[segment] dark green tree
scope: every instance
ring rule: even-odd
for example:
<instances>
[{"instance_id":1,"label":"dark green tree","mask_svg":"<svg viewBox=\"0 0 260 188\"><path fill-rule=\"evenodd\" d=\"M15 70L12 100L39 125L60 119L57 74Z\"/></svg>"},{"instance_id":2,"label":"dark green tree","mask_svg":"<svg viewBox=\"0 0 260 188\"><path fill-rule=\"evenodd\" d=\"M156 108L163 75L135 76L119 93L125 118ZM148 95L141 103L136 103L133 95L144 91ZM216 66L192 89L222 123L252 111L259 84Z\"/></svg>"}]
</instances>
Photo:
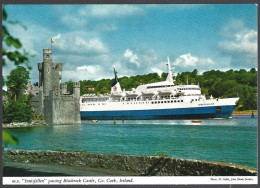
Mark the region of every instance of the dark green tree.
<instances>
[{"instance_id":1,"label":"dark green tree","mask_svg":"<svg viewBox=\"0 0 260 188\"><path fill-rule=\"evenodd\" d=\"M21 95L23 95L27 87L28 82L30 78L30 75L28 70L25 69L27 68L20 66L18 66L14 69L13 69L7 77L7 79L6 84L8 88L8 92L10 93L10 97L14 99L15 102Z\"/></svg>"},{"instance_id":2,"label":"dark green tree","mask_svg":"<svg viewBox=\"0 0 260 188\"><path fill-rule=\"evenodd\" d=\"M3 113L4 113L3 117L3 121L4 123L19 122L29 122L32 120L33 116L33 110L30 102L31 96L29 95L23 95L16 100L10 99L6 102L4 103L3 108Z\"/></svg>"}]
</instances>

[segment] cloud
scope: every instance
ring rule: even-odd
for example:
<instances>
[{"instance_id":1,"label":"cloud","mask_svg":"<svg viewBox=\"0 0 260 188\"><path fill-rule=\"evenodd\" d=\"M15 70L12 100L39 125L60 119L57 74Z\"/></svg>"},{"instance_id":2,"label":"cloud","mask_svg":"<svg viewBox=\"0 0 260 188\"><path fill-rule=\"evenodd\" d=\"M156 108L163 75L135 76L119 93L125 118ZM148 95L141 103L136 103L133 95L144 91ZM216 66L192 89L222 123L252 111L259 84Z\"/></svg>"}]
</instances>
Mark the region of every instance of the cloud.
<instances>
[{"instance_id":1,"label":"cloud","mask_svg":"<svg viewBox=\"0 0 260 188\"><path fill-rule=\"evenodd\" d=\"M242 20L237 20L231 19L226 25L222 27L221 32L222 39L218 44L218 48L222 55L230 58L230 65L237 68L248 68L257 67L257 31L247 28Z\"/></svg>"},{"instance_id":2,"label":"cloud","mask_svg":"<svg viewBox=\"0 0 260 188\"><path fill-rule=\"evenodd\" d=\"M59 34L57 35L51 38L55 39L53 40L60 39L61 38L61 34Z\"/></svg>"},{"instance_id":3,"label":"cloud","mask_svg":"<svg viewBox=\"0 0 260 188\"><path fill-rule=\"evenodd\" d=\"M178 72L187 71L191 71L195 69L197 69L201 72L202 71L208 70L214 68L215 64L215 62L210 58L201 58L194 56L193 56L189 53L181 55L175 60L175 61L173 64L176 68L177 73Z\"/></svg>"},{"instance_id":4,"label":"cloud","mask_svg":"<svg viewBox=\"0 0 260 188\"><path fill-rule=\"evenodd\" d=\"M129 50L128 48L124 53L124 57L126 58L128 62L134 64L138 67L140 67L140 63L138 61L138 56L137 55L132 52L134 51Z\"/></svg>"},{"instance_id":5,"label":"cloud","mask_svg":"<svg viewBox=\"0 0 260 188\"><path fill-rule=\"evenodd\" d=\"M69 70L67 69L62 72L62 77L64 77L63 81L74 80L72 81L87 80L94 80L103 79L104 71L100 65L83 65L85 66L81 66L74 68L76 69Z\"/></svg>"},{"instance_id":6,"label":"cloud","mask_svg":"<svg viewBox=\"0 0 260 188\"><path fill-rule=\"evenodd\" d=\"M55 47L58 51L60 53L72 54L91 55L109 52L107 48L100 39L94 36L93 37L83 32L69 32L71 33L66 33L62 35L57 39L55 43Z\"/></svg>"},{"instance_id":7,"label":"cloud","mask_svg":"<svg viewBox=\"0 0 260 188\"><path fill-rule=\"evenodd\" d=\"M115 17L130 16L134 16L139 15L144 13L143 9L139 6L133 5L87 5L79 11L79 15L81 16L85 16L89 15L100 18Z\"/></svg>"},{"instance_id":8,"label":"cloud","mask_svg":"<svg viewBox=\"0 0 260 188\"><path fill-rule=\"evenodd\" d=\"M152 70L151 68L152 72L156 72L160 77L163 72L161 69L158 68L152 68Z\"/></svg>"}]
</instances>

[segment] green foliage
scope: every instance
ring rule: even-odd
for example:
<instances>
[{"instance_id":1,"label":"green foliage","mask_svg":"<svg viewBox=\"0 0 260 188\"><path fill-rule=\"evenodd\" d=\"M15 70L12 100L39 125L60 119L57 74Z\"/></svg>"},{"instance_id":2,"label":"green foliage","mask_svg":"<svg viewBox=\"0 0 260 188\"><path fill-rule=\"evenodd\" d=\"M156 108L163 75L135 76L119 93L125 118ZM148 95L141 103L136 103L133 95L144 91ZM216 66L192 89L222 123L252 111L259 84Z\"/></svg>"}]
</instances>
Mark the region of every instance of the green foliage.
<instances>
[{"instance_id":1,"label":"green foliage","mask_svg":"<svg viewBox=\"0 0 260 188\"><path fill-rule=\"evenodd\" d=\"M16 101L14 99L10 98L5 102L3 104L3 121L4 123L19 122L29 122L32 120L33 116L33 110L30 101L30 96L25 95L21 95Z\"/></svg>"},{"instance_id":2,"label":"green foliage","mask_svg":"<svg viewBox=\"0 0 260 188\"><path fill-rule=\"evenodd\" d=\"M13 145L17 145L19 144L19 140L14 136L9 133L9 132L5 130L4 129L2 133L3 137L3 143L6 148L9 144Z\"/></svg>"},{"instance_id":3,"label":"green foliage","mask_svg":"<svg viewBox=\"0 0 260 188\"><path fill-rule=\"evenodd\" d=\"M28 62L29 58L29 57L33 57L36 55L30 55L25 49L21 50L22 48L22 44L19 39L11 35L8 30L6 26L6 23L13 24L21 24L17 21L8 21L8 15L4 7L1 9L3 10L2 19L2 41L3 45L2 50L2 58L3 66L7 65L6 64L6 61L7 59L12 62L14 62L15 65L19 65L24 63L27 67L27 68L31 70L32 69ZM26 29L26 27L22 25L23 28ZM15 48L14 51L11 47Z\"/></svg>"},{"instance_id":4,"label":"green foliage","mask_svg":"<svg viewBox=\"0 0 260 188\"><path fill-rule=\"evenodd\" d=\"M166 79L167 75L167 73L163 73L161 78L157 73L149 73L151 74L144 75L140 75L128 77L125 76L120 78L119 79L120 84L122 89L131 90L142 84L146 84L150 83L163 81ZM113 79L101 79L103 80L96 81L86 80L80 81L80 94L82 95L91 93L102 94L106 93L110 93L111 89L111 84L113 81ZM84 86L91 86L95 87L95 91L90 91L84 88Z\"/></svg>"},{"instance_id":5,"label":"green foliage","mask_svg":"<svg viewBox=\"0 0 260 188\"><path fill-rule=\"evenodd\" d=\"M167 157L168 155L164 153L155 153L151 156L160 156Z\"/></svg>"},{"instance_id":6,"label":"green foliage","mask_svg":"<svg viewBox=\"0 0 260 188\"><path fill-rule=\"evenodd\" d=\"M18 66L14 69L13 69L7 77L7 79L6 84L10 93L11 97L15 100L21 96L25 91L27 87L27 84L30 78L30 74L29 71L27 71L25 67L19 66Z\"/></svg>"},{"instance_id":7,"label":"green foliage","mask_svg":"<svg viewBox=\"0 0 260 188\"><path fill-rule=\"evenodd\" d=\"M66 82L67 84L67 90L71 95L73 92L73 84L72 80L68 80L70 81Z\"/></svg>"},{"instance_id":8,"label":"green foliage","mask_svg":"<svg viewBox=\"0 0 260 188\"><path fill-rule=\"evenodd\" d=\"M236 71L231 69L225 72L217 70L206 71L201 75L198 74L198 70L194 69L192 72L188 72L178 73L175 79L175 84L186 85L188 80L188 84L200 84L202 94L205 94L207 99L211 95L216 98L233 97L239 97L238 105L240 110L257 109L257 72L255 68L252 68L249 72L243 69ZM119 78L119 81L122 89L130 90L142 84L146 84L150 83L163 81L166 80L168 73L162 73L161 77L156 73L150 73L150 74L127 77L126 76ZM93 81L87 80L81 81L80 90L81 95L89 93L94 93L98 94L103 93L110 93L111 85L113 80L107 79L103 79L98 81ZM91 86L95 87L95 91L89 91L83 87L86 86Z\"/></svg>"},{"instance_id":9,"label":"green foliage","mask_svg":"<svg viewBox=\"0 0 260 188\"><path fill-rule=\"evenodd\" d=\"M42 115L37 114L33 113L32 118L34 120L44 120L44 116Z\"/></svg>"},{"instance_id":10,"label":"green foliage","mask_svg":"<svg viewBox=\"0 0 260 188\"><path fill-rule=\"evenodd\" d=\"M250 110L257 109L257 72L255 68L252 68L249 72L243 69L236 71L231 69L225 72L217 70L206 71L202 75L198 75L197 69L191 72L184 72L177 75L175 84L186 84L188 79L190 84L195 84L200 83L202 93L206 95L207 99L211 95L216 98L240 97L237 106L239 110Z\"/></svg>"}]
</instances>

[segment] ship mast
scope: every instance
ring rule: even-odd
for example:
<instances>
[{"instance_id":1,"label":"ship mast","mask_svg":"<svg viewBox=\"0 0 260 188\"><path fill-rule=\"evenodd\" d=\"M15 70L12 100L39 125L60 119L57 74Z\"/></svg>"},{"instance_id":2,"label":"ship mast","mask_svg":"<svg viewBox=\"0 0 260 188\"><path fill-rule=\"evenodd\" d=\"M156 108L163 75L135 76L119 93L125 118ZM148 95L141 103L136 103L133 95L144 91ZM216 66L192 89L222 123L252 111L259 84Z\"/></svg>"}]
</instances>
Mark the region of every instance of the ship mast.
<instances>
[{"instance_id":1,"label":"ship mast","mask_svg":"<svg viewBox=\"0 0 260 188\"><path fill-rule=\"evenodd\" d=\"M172 72L171 71L173 70L170 65L170 61L168 55L167 58L168 62L165 64L168 65L168 75L166 81L168 81L172 83L173 83Z\"/></svg>"}]
</instances>

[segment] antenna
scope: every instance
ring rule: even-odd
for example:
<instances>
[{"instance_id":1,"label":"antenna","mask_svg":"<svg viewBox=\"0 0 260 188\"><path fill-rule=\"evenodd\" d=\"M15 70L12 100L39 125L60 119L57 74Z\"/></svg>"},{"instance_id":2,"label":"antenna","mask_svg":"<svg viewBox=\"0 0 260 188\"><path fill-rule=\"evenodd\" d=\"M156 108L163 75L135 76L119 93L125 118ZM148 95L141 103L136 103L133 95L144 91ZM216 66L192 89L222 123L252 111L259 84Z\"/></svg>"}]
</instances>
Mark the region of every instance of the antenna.
<instances>
[{"instance_id":1,"label":"antenna","mask_svg":"<svg viewBox=\"0 0 260 188\"><path fill-rule=\"evenodd\" d=\"M168 62L169 65L170 63L169 56L167 56Z\"/></svg>"}]
</instances>

